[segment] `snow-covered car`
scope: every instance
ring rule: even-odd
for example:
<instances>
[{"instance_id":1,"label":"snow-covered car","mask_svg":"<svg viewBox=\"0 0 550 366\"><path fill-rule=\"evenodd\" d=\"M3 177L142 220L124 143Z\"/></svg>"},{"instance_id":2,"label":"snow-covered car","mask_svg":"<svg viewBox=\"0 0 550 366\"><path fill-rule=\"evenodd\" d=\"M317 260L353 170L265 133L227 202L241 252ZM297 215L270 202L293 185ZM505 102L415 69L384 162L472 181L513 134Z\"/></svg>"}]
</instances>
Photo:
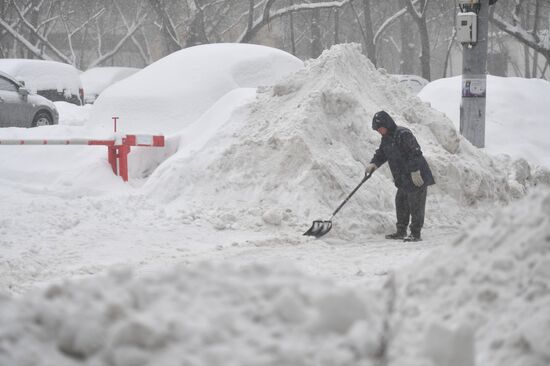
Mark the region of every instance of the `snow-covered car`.
<instances>
[{"instance_id":1,"label":"snow-covered car","mask_svg":"<svg viewBox=\"0 0 550 366\"><path fill-rule=\"evenodd\" d=\"M82 72L80 76L83 86L86 91L84 102L89 104L94 103L97 98L101 93L104 90L111 85L130 76L140 70L139 68L127 67L95 67Z\"/></svg>"},{"instance_id":2,"label":"snow-covered car","mask_svg":"<svg viewBox=\"0 0 550 366\"><path fill-rule=\"evenodd\" d=\"M412 92L412 93L417 94L421 91L423 87L427 85L429 81L419 76L415 75L407 75L395 74L391 76L396 78L400 84L404 86Z\"/></svg>"},{"instance_id":3,"label":"snow-covered car","mask_svg":"<svg viewBox=\"0 0 550 366\"><path fill-rule=\"evenodd\" d=\"M0 72L0 127L32 127L57 124L59 116L54 103L39 95L30 93L26 87L8 74Z\"/></svg>"},{"instance_id":4,"label":"snow-covered car","mask_svg":"<svg viewBox=\"0 0 550 366\"><path fill-rule=\"evenodd\" d=\"M71 65L54 61L23 59L0 59L0 71L11 75L17 80L24 83L26 88L30 91L40 95L52 101L63 101L82 106L84 98L84 90L80 79L78 70Z\"/></svg>"},{"instance_id":5,"label":"snow-covered car","mask_svg":"<svg viewBox=\"0 0 550 366\"><path fill-rule=\"evenodd\" d=\"M119 117L118 131L126 131L130 133L155 133L171 134L188 127L217 103L234 91L252 89L262 86L273 85L282 78L303 68L304 63L294 56L278 49L264 46L248 44L225 44L221 43L189 47L171 54L153 63L142 70L104 90L93 106L90 116L89 125L106 132L113 130L113 116Z\"/></svg>"}]
</instances>

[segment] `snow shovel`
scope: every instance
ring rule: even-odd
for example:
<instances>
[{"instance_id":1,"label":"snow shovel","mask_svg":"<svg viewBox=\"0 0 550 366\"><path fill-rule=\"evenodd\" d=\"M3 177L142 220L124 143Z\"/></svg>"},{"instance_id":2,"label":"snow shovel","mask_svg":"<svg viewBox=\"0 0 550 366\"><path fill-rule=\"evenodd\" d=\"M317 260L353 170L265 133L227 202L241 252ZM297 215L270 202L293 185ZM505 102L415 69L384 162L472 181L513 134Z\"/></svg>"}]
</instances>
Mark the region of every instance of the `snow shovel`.
<instances>
[{"instance_id":1,"label":"snow shovel","mask_svg":"<svg viewBox=\"0 0 550 366\"><path fill-rule=\"evenodd\" d=\"M348 201L362 185L365 182L369 179L372 174L371 172L370 174L366 175L362 180L357 186L338 207L332 214L328 220L314 220L312 226L302 235L307 236L313 236L316 238L322 237L330 231L332 227L332 219L339 211Z\"/></svg>"}]
</instances>

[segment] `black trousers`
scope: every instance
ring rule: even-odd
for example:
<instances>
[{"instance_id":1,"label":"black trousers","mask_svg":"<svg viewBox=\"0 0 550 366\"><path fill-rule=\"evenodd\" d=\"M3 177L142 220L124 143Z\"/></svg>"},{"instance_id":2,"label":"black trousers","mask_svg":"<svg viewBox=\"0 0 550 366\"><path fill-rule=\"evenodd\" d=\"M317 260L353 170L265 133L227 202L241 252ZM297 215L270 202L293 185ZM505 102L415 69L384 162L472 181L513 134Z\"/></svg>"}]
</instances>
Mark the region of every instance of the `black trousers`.
<instances>
[{"instance_id":1,"label":"black trousers","mask_svg":"<svg viewBox=\"0 0 550 366\"><path fill-rule=\"evenodd\" d=\"M405 232L410 220L410 227L411 233L419 236L424 223L425 208L427 193L427 185L418 190L413 192L408 192L402 189L398 189L396 195L395 199L397 223L397 232Z\"/></svg>"}]
</instances>

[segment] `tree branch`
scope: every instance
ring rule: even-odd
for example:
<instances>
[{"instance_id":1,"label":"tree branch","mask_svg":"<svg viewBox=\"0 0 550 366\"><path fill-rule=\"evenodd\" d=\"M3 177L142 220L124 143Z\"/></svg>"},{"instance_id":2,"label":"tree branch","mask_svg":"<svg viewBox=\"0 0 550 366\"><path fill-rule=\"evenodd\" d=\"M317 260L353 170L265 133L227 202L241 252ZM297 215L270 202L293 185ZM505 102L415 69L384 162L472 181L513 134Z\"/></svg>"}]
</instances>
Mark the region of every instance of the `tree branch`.
<instances>
[{"instance_id":1,"label":"tree branch","mask_svg":"<svg viewBox=\"0 0 550 366\"><path fill-rule=\"evenodd\" d=\"M131 39L133 44L134 44L138 51L142 59L146 65L150 64L152 60L151 61L151 56L149 51L148 49L147 54L146 54L141 45L137 40L134 34L132 34ZM125 16L124 15L117 0L112 0L113 4L116 8L120 16L127 31L129 31L131 27L129 26Z\"/></svg>"},{"instance_id":2,"label":"tree branch","mask_svg":"<svg viewBox=\"0 0 550 366\"><path fill-rule=\"evenodd\" d=\"M493 14L491 21L494 24L500 29L505 32L517 39L520 42L537 51L543 55L550 61L550 48L546 47L544 43L538 40L537 37L519 26L514 26L508 23L501 17L497 14Z\"/></svg>"},{"instance_id":3,"label":"tree branch","mask_svg":"<svg viewBox=\"0 0 550 366\"><path fill-rule=\"evenodd\" d=\"M245 32L238 38L236 42L245 43L249 41L266 25L272 20L294 12L298 12L317 9L336 8L340 8L349 3L350 0L324 2L318 3L309 3L293 5L278 10L270 15L270 9L275 0L268 0L264 9L262 18L256 20L251 30Z\"/></svg>"},{"instance_id":4,"label":"tree branch","mask_svg":"<svg viewBox=\"0 0 550 366\"><path fill-rule=\"evenodd\" d=\"M14 2L12 3L20 19L23 23L31 32L34 35L48 48L61 60L66 63L73 64L69 58L59 50L45 37L25 18L25 13L21 11L21 10ZM20 34L20 38L24 38L24 36ZM43 53L42 49L39 53ZM20 39L17 40L20 41Z\"/></svg>"},{"instance_id":5,"label":"tree branch","mask_svg":"<svg viewBox=\"0 0 550 366\"><path fill-rule=\"evenodd\" d=\"M399 19L399 18L407 13L407 8L402 8L402 9L398 11L393 15L384 21L380 27L378 29L374 36L374 44L376 44L382 33L390 26ZM416 4L418 0L414 0L411 4Z\"/></svg>"},{"instance_id":6,"label":"tree branch","mask_svg":"<svg viewBox=\"0 0 550 366\"><path fill-rule=\"evenodd\" d=\"M53 60L49 56L45 54L42 50L32 44L20 34L16 31L7 23L0 17L0 26L5 29L8 33L12 35L16 41L20 43L32 53L37 57L44 60Z\"/></svg>"},{"instance_id":7,"label":"tree branch","mask_svg":"<svg viewBox=\"0 0 550 366\"><path fill-rule=\"evenodd\" d=\"M141 28L142 25L145 20L145 16L144 16L131 26L127 33L117 44L112 50L105 54L97 58L95 61L91 62L88 68L91 68L99 65L115 55L125 43L129 39L130 39L137 30Z\"/></svg>"}]
</instances>

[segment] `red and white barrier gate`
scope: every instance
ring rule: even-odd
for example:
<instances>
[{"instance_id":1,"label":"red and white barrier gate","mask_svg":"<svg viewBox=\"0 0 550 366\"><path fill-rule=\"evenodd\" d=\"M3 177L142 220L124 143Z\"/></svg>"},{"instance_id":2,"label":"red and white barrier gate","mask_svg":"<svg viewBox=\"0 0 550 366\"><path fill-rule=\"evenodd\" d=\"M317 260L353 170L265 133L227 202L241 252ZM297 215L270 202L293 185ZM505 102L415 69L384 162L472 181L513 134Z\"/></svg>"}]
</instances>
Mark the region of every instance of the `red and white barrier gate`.
<instances>
[{"instance_id":1,"label":"red and white barrier gate","mask_svg":"<svg viewBox=\"0 0 550 366\"><path fill-rule=\"evenodd\" d=\"M96 145L105 145L108 149L108 161L116 175L120 175L124 181L128 181L128 156L131 146L156 147L161 147L165 146L165 140L163 135L125 135L123 136L115 136L111 139L100 140L86 139L28 139L24 140L14 139L8 139L0 140L0 145Z\"/></svg>"}]
</instances>

